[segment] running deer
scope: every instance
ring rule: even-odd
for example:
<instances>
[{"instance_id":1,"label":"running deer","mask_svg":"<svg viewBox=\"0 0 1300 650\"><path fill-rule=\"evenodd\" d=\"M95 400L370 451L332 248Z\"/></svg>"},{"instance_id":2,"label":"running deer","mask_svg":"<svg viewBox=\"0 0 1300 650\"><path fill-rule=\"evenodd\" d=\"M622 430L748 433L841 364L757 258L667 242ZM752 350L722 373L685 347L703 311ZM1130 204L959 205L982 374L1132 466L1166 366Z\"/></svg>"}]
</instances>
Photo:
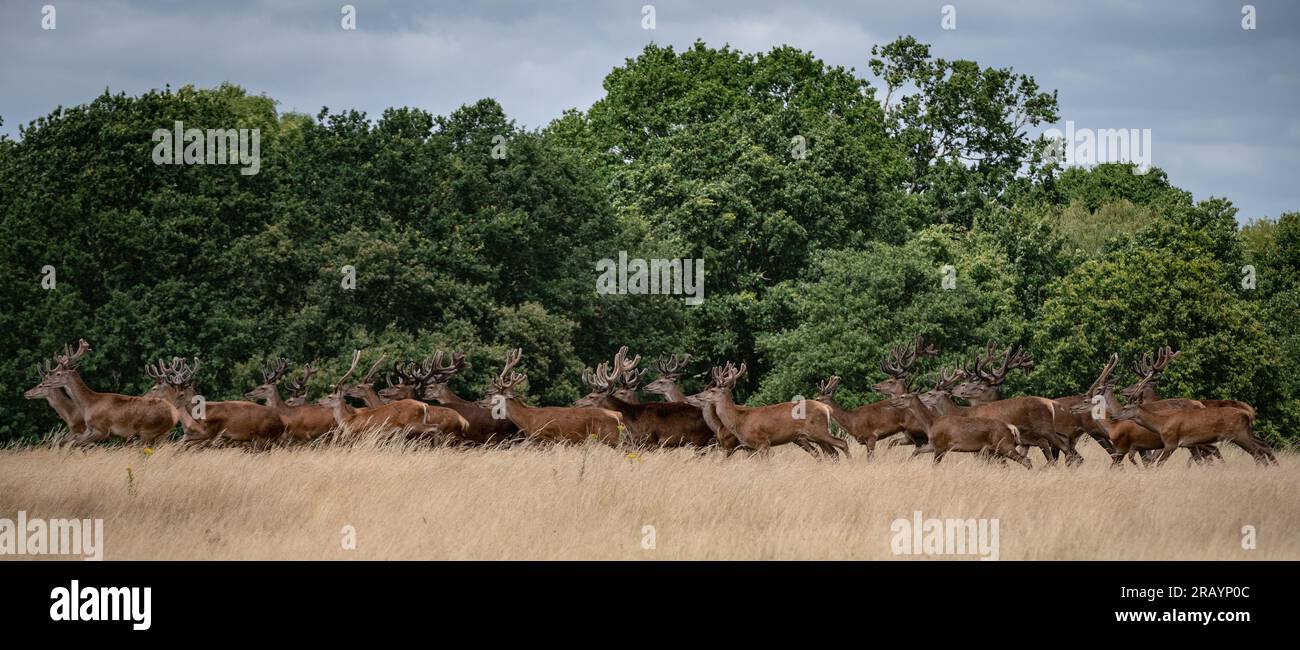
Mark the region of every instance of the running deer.
<instances>
[{"instance_id":1,"label":"running deer","mask_svg":"<svg viewBox=\"0 0 1300 650\"><path fill-rule=\"evenodd\" d=\"M834 397L840 382L840 377L833 375L826 380L818 384L818 393L814 399L828 406L836 423L845 430L861 444L865 446L868 458L874 454L877 441L900 432L906 432L912 439L919 440L923 444L925 429L908 408L896 408L887 400L867 404L853 410L848 410L841 407Z\"/></svg>"},{"instance_id":2,"label":"running deer","mask_svg":"<svg viewBox=\"0 0 1300 650\"><path fill-rule=\"evenodd\" d=\"M174 428L179 417L175 408L163 399L152 397L140 397L109 393L101 393L91 390L80 377L78 369L81 360L91 348L89 343L81 339L75 352L67 352L63 355L55 355L56 367L48 372L34 391L41 393L58 389L66 391L81 417L85 427L82 434L73 438L72 445L84 445L115 437L131 440L138 438L149 446L168 435Z\"/></svg>"},{"instance_id":3,"label":"running deer","mask_svg":"<svg viewBox=\"0 0 1300 650\"><path fill-rule=\"evenodd\" d=\"M1140 382L1146 381L1142 390L1142 401L1148 405L1169 408L1229 407L1242 409L1249 415L1253 424L1256 413L1254 407L1244 401L1223 399L1204 399L1196 400L1184 398L1173 398L1161 399L1157 393L1157 384L1164 370L1170 362L1181 354L1168 345L1156 351L1154 359L1150 354L1145 354L1133 363L1133 369ZM1138 389L1138 383L1121 390L1123 397L1132 399Z\"/></svg>"},{"instance_id":4,"label":"running deer","mask_svg":"<svg viewBox=\"0 0 1300 650\"><path fill-rule=\"evenodd\" d=\"M309 442L329 432L336 424L332 409L326 406L315 404L292 405L282 399L277 384L288 373L290 365L288 359L281 359L273 365L263 368L263 382L244 396L251 401L262 401L282 419L285 428L284 433L292 440L298 442ZM311 373L311 366L305 366L300 386L295 387L305 390L305 384Z\"/></svg>"},{"instance_id":5,"label":"running deer","mask_svg":"<svg viewBox=\"0 0 1300 650\"><path fill-rule=\"evenodd\" d=\"M940 351L931 343L927 345L919 334L912 342L897 346L893 346L880 363L881 370L886 374L887 378L873 385L872 389L888 398L899 397L909 392L908 380L914 365L919 358L936 356ZM902 414L899 431L905 435L904 442L919 448L924 444L926 437L924 431L914 416L906 409L893 409ZM868 449L869 456L874 450L874 442ZM884 400L879 408L886 408L888 400ZM883 432L876 438L885 437L892 434ZM898 444L901 440L895 439L892 444Z\"/></svg>"},{"instance_id":6,"label":"running deer","mask_svg":"<svg viewBox=\"0 0 1300 650\"><path fill-rule=\"evenodd\" d=\"M469 426L467 420L451 409L430 405L414 400L401 400L385 403L375 393L372 398L381 403L376 406L369 406L359 409L348 404L346 398L360 394L370 395L374 393L372 384L360 390L347 383L355 371L361 356L361 350L355 350L349 369L331 388L324 402L331 408L337 425L347 435L378 431L390 434L403 432L408 438L435 439L445 435L453 439L461 437ZM373 375L386 355L382 355L362 380L363 384L372 381Z\"/></svg>"},{"instance_id":7,"label":"running deer","mask_svg":"<svg viewBox=\"0 0 1300 650\"><path fill-rule=\"evenodd\" d=\"M663 447L676 447L685 446L704 447L714 440L714 434L705 421L700 408L679 402L659 402L643 403L627 401L621 394L638 383L642 373L635 372L635 364L628 365L623 358L626 352L624 347L615 358L612 372L603 361L594 372L584 371L583 379L592 391L588 395L575 402L574 406L583 407L595 406L620 413L634 440L639 444ZM634 373L633 378L622 376L628 372Z\"/></svg>"},{"instance_id":8,"label":"running deer","mask_svg":"<svg viewBox=\"0 0 1300 650\"><path fill-rule=\"evenodd\" d=\"M494 417L506 417L516 425L529 439L550 442L582 442L590 438L615 447L620 444L625 425L622 415L615 411L599 408L565 407L528 407L517 396L514 388L527 379L526 375L514 370L522 356L522 349L512 349L507 352L503 369L494 379L481 405L491 409Z\"/></svg>"},{"instance_id":9,"label":"running deer","mask_svg":"<svg viewBox=\"0 0 1300 650\"><path fill-rule=\"evenodd\" d=\"M36 371L38 378L38 384L24 393L24 399L45 399L49 405L68 428L74 438L85 433L86 425L79 408L65 389L49 386L44 383L47 376L53 371L63 369L57 362L52 365L49 360L36 364ZM70 357L71 352L70 348L65 351L64 359Z\"/></svg>"},{"instance_id":10,"label":"running deer","mask_svg":"<svg viewBox=\"0 0 1300 650\"><path fill-rule=\"evenodd\" d=\"M1041 397L1021 397L1001 399L1000 387L1011 369L1032 369L1034 360L1027 353L1014 344L1001 354L1001 365L994 370L990 367L997 355L995 346L991 341L983 358L976 354L972 358L972 365L964 372L965 380L952 391L952 396L968 400L972 406L956 412L969 416L993 418L1017 426L1023 454L1028 446L1038 446L1048 463L1055 463L1061 450L1066 452L1068 462L1081 462L1081 457L1071 444L1064 433L1070 430L1073 417L1053 400Z\"/></svg>"},{"instance_id":11,"label":"running deer","mask_svg":"<svg viewBox=\"0 0 1300 650\"><path fill-rule=\"evenodd\" d=\"M465 356L462 352L452 352L449 363L443 364L444 354L442 350L438 350L433 358L432 367L433 372L426 379L421 378L421 399L436 401L444 407L454 410L467 420L468 426L462 437L462 441L481 445L506 443L521 438L520 429L508 418L494 418L491 409L461 397L451 389L449 383L454 376L466 367Z\"/></svg>"},{"instance_id":12,"label":"running deer","mask_svg":"<svg viewBox=\"0 0 1300 650\"><path fill-rule=\"evenodd\" d=\"M712 433L718 447L730 456L739 446L738 438L720 420L713 405L700 399L699 394L688 396L683 392L678 384L686 366L691 358L691 354L673 354L667 357L660 357L654 364L659 377L645 386L644 390L648 393L661 395L667 402L685 403L699 410L706 425Z\"/></svg>"},{"instance_id":13,"label":"running deer","mask_svg":"<svg viewBox=\"0 0 1300 650\"><path fill-rule=\"evenodd\" d=\"M715 406L719 418L737 437L741 445L758 453L767 453L772 446L793 443L816 456L814 446L828 456L836 458L837 452L849 456L848 444L830 433L831 410L827 405L813 400L796 403L790 402L747 408L738 407L733 400L733 390L737 379L745 373L747 366L743 362L738 368L729 362L722 368L713 368L713 385L698 395L701 399Z\"/></svg>"},{"instance_id":14,"label":"running deer","mask_svg":"<svg viewBox=\"0 0 1300 650\"><path fill-rule=\"evenodd\" d=\"M933 452L936 466L948 452L978 453L1000 459L1010 459L1032 470L1030 460L1016 448L1020 444L1018 427L993 418L949 414L943 414L943 409L952 404L945 393L961 376L955 372L950 375L942 370L928 396L940 407L934 411L923 401L922 396L915 392L889 399L891 407L908 409L921 424L927 436L927 444L917 449L916 453Z\"/></svg>"},{"instance_id":15,"label":"running deer","mask_svg":"<svg viewBox=\"0 0 1300 650\"><path fill-rule=\"evenodd\" d=\"M1113 419L1133 421L1159 435L1164 446L1155 463L1161 466L1178 447L1192 447L1224 441L1231 442L1247 452L1261 465L1277 464L1276 457L1266 443L1254 434L1252 419L1246 411L1238 407L1205 407L1200 409L1164 410L1154 409L1144 403L1145 379L1136 385L1132 401L1127 406L1120 406L1111 391L1103 391L1103 398L1107 411Z\"/></svg>"},{"instance_id":16,"label":"running deer","mask_svg":"<svg viewBox=\"0 0 1300 650\"><path fill-rule=\"evenodd\" d=\"M245 401L203 401L201 408L196 403L196 374L201 364L196 357L192 365L179 358L166 378L172 390L169 394L170 403L178 413L184 436L183 440L188 443L209 442L224 439L243 445L262 447L275 441L284 433L285 424L275 410L263 405Z\"/></svg>"}]
</instances>

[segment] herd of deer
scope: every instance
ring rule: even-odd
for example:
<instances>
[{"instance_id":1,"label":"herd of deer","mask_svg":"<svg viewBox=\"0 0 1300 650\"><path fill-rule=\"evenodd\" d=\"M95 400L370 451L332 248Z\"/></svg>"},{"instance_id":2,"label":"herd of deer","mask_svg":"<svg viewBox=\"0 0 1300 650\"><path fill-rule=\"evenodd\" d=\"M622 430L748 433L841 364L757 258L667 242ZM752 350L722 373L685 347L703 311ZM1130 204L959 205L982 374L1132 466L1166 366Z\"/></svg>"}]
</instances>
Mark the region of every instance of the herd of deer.
<instances>
[{"instance_id":1,"label":"herd of deer","mask_svg":"<svg viewBox=\"0 0 1300 650\"><path fill-rule=\"evenodd\" d=\"M1155 391L1161 374L1178 353L1167 347L1133 364L1140 381L1120 391L1128 403L1117 400L1111 375L1119 360L1114 354L1092 385L1082 394L1061 398L1001 397L1001 387L1011 369L1031 369L1034 361L1017 345L1000 352L992 342L964 366L940 369L929 387L914 387L908 379L918 358L938 355L938 350L920 339L893 348L879 366L888 377L871 388L888 398L853 410L843 409L834 398L840 380L836 375L821 383L815 399L752 407L736 405L732 392L747 365L713 367L711 383L701 392L687 396L678 385L691 356L673 355L655 362L658 378L641 387L646 371L624 346L612 359L581 375L590 392L569 407L530 407L514 391L527 377L517 370L522 351L508 351L503 368L481 400L462 399L447 383L466 366L464 354L437 352L431 360L392 364L385 388L376 391L375 382L386 356L381 355L363 376L353 379L362 353L355 351L349 370L315 404L306 399L308 381L315 370L308 365L287 386L291 397L283 398L278 385L291 369L284 359L263 370L263 383L244 395L249 401L205 401L197 397L195 378L200 362L177 358L145 367L154 384L143 397L95 392L84 383L77 368L91 346L84 340L36 367L41 383L24 394L29 399L44 398L71 430L75 446L117 437L153 445L180 425L187 443L222 440L259 446L279 441L310 442L328 434L342 438L371 431L450 444L508 444L516 441L579 442L594 439L612 446L719 448L729 455L739 448L755 454L789 442L816 456L850 455L847 441L833 432L837 426L864 446L869 457L880 439L899 434L898 442L915 445L914 455L931 452L936 465L950 452L968 452L1032 467L1026 452L1036 446L1050 464L1064 454L1067 464L1082 462L1075 444L1085 433L1106 450L1116 466L1124 461L1163 464L1178 447L1187 448L1196 463L1222 460L1215 443L1229 440L1263 464L1278 463L1269 446L1253 433L1254 408L1237 400L1160 399ZM640 402L637 390L661 396L664 401Z\"/></svg>"}]
</instances>

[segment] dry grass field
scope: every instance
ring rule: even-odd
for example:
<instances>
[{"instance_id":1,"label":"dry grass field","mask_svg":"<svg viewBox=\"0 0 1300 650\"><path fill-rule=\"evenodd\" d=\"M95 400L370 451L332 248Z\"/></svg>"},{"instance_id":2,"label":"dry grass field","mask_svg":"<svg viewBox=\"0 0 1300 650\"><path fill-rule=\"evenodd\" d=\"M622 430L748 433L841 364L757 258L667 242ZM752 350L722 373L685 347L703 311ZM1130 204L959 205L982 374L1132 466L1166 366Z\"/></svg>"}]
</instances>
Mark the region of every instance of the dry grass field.
<instances>
[{"instance_id":1,"label":"dry grass field","mask_svg":"<svg viewBox=\"0 0 1300 650\"><path fill-rule=\"evenodd\" d=\"M647 452L635 457L603 446L499 449L411 449L396 445L284 448L258 454L232 449L185 450L168 444L148 454L141 447L105 447L86 450L34 447L0 450L0 517L103 518L105 559L913 559L890 554L891 522L919 510L928 518L998 518L1001 559L1300 559L1300 456L1280 454L1281 467L1263 470L1235 449L1225 449L1226 466L1187 468L1183 451L1159 470L1112 469L1098 446L1083 441L1087 461L1081 468L1043 468L1035 450L1035 470L990 465L968 455L953 454L937 469L926 459L908 461L909 448L888 449L869 463L858 446L848 462L820 462L793 448L782 448L769 458L697 456L688 451ZM1257 549L1243 551L1241 529L1248 524L1257 529ZM356 549L343 549L344 526L356 528ZM643 548L645 526L654 526L654 549Z\"/></svg>"}]
</instances>

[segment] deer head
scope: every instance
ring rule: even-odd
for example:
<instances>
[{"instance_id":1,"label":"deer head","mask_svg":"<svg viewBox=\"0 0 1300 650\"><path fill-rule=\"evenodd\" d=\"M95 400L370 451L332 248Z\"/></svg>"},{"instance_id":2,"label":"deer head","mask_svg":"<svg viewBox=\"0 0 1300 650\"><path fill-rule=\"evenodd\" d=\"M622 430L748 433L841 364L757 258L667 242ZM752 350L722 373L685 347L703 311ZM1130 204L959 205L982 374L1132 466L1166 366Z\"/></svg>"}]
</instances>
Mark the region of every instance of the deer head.
<instances>
[{"instance_id":1,"label":"deer head","mask_svg":"<svg viewBox=\"0 0 1300 650\"><path fill-rule=\"evenodd\" d=\"M1165 346L1157 350L1154 358L1149 354L1145 354L1133 364L1133 369L1140 381L1122 390L1121 394L1127 398L1133 399L1139 396L1143 399L1154 400L1158 381L1164 370L1180 353L1169 346ZM1146 395L1139 395L1139 391L1148 391Z\"/></svg>"},{"instance_id":2,"label":"deer head","mask_svg":"<svg viewBox=\"0 0 1300 650\"><path fill-rule=\"evenodd\" d=\"M339 379L335 384L331 385L327 395L317 402L322 405L331 407L346 406L345 396L351 387L347 382L354 372L359 362L362 352L355 349L350 367Z\"/></svg>"},{"instance_id":3,"label":"deer head","mask_svg":"<svg viewBox=\"0 0 1300 650\"><path fill-rule=\"evenodd\" d=\"M658 394L667 397L675 390L678 382L691 358L691 354L673 355L666 357L661 357L653 363L658 374L658 378L646 385L644 389L647 393Z\"/></svg>"},{"instance_id":4,"label":"deer head","mask_svg":"<svg viewBox=\"0 0 1300 650\"><path fill-rule=\"evenodd\" d=\"M739 367L734 366L731 362L727 362L722 368L714 367L712 371L712 382L710 386L696 396L699 400L709 403L713 403L725 397L730 397L736 382L747 371L747 365L742 362Z\"/></svg>"},{"instance_id":5,"label":"deer head","mask_svg":"<svg viewBox=\"0 0 1300 650\"><path fill-rule=\"evenodd\" d=\"M278 397L278 382L290 371L290 363L288 359L281 358L262 368L263 381L260 385L245 394L245 398L252 401L263 400L271 401L274 397Z\"/></svg>"},{"instance_id":6,"label":"deer head","mask_svg":"<svg viewBox=\"0 0 1300 650\"><path fill-rule=\"evenodd\" d=\"M450 357L450 363L443 364L444 354L442 350L438 350L435 354L432 364L433 371L424 384L421 393L423 399L448 400L454 396L448 386L451 378L466 367L465 354L459 351L451 352Z\"/></svg>"},{"instance_id":7,"label":"deer head","mask_svg":"<svg viewBox=\"0 0 1300 650\"><path fill-rule=\"evenodd\" d=\"M432 379L436 372L435 366L432 360L426 358L420 362L411 361L406 363L394 362L391 372L388 376L388 386L379 392L380 397L387 401L410 399L418 399L423 393L427 385Z\"/></svg>"},{"instance_id":8,"label":"deer head","mask_svg":"<svg viewBox=\"0 0 1300 650\"><path fill-rule=\"evenodd\" d=\"M24 399L38 399L43 398L52 391L62 389L50 386L45 383L46 377L59 368L56 362L49 360L45 360L35 365L38 381L37 385L24 393Z\"/></svg>"},{"instance_id":9,"label":"deer head","mask_svg":"<svg viewBox=\"0 0 1300 650\"><path fill-rule=\"evenodd\" d=\"M913 365L919 357L934 356L938 354L938 350L933 344L925 345L921 336L918 335L913 342L892 348L886 358L881 361L880 368L890 377L873 385L873 390L883 394L896 397L906 394L908 390L906 380Z\"/></svg>"},{"instance_id":10,"label":"deer head","mask_svg":"<svg viewBox=\"0 0 1300 650\"><path fill-rule=\"evenodd\" d=\"M178 389L168 379L180 370L180 365L184 360L179 357L174 357L169 365L160 358L156 364L145 365L145 374L154 381L151 387L145 394L146 397L154 397L172 401Z\"/></svg>"},{"instance_id":11,"label":"deer head","mask_svg":"<svg viewBox=\"0 0 1300 650\"><path fill-rule=\"evenodd\" d=\"M982 358L977 354L972 356L972 364L965 370L966 379L951 392L954 396L964 399L983 402L994 401L1000 398L1000 387L1004 382L1009 371L1015 369L1031 370L1034 366L1033 358L1022 348L1015 343L1001 353L997 353L995 341L990 340L987 345L985 354ZM1000 367L994 368L995 359L1000 356Z\"/></svg>"},{"instance_id":12,"label":"deer head","mask_svg":"<svg viewBox=\"0 0 1300 650\"><path fill-rule=\"evenodd\" d=\"M380 357L376 360L365 374L355 383L349 386L345 392L345 396L360 399L364 399L369 395L374 393L374 384L375 378L380 367L386 358L386 353L381 353Z\"/></svg>"},{"instance_id":13,"label":"deer head","mask_svg":"<svg viewBox=\"0 0 1300 650\"><path fill-rule=\"evenodd\" d=\"M1089 412L1093 405L1092 399L1098 395L1108 396L1108 401L1114 400L1113 381L1111 375L1119 360L1118 354L1113 353L1101 373L1083 395L1084 399L1070 408L1072 414L1081 414Z\"/></svg>"},{"instance_id":14,"label":"deer head","mask_svg":"<svg viewBox=\"0 0 1300 650\"><path fill-rule=\"evenodd\" d=\"M594 371L590 369L584 369L581 376L583 382L589 389L589 393L573 403L574 407L597 407L605 397L615 393L618 388L618 378L614 372L610 370L607 362L601 362Z\"/></svg>"},{"instance_id":15,"label":"deer head","mask_svg":"<svg viewBox=\"0 0 1300 650\"><path fill-rule=\"evenodd\" d=\"M63 354L54 354L54 365L53 369L47 365L42 368L38 366L38 374L43 372L41 382L32 390L43 389L64 388L77 374L79 365L86 352L91 350L90 344L84 339L79 339L77 350L73 351L70 347L65 346Z\"/></svg>"},{"instance_id":16,"label":"deer head","mask_svg":"<svg viewBox=\"0 0 1300 650\"><path fill-rule=\"evenodd\" d=\"M522 358L522 350L517 348L506 352L504 368L499 375L493 378L490 388L486 392L485 397L481 403L485 406L491 406L494 396L499 395L507 399L516 399L515 387L528 379L524 373L516 372L514 369Z\"/></svg>"},{"instance_id":17,"label":"deer head","mask_svg":"<svg viewBox=\"0 0 1300 650\"><path fill-rule=\"evenodd\" d=\"M182 358L174 358L173 362L168 368L165 380L169 388L158 396L169 400L174 406L182 408L197 394L196 387L196 375L200 365L200 360L195 356L192 365Z\"/></svg>"}]
</instances>

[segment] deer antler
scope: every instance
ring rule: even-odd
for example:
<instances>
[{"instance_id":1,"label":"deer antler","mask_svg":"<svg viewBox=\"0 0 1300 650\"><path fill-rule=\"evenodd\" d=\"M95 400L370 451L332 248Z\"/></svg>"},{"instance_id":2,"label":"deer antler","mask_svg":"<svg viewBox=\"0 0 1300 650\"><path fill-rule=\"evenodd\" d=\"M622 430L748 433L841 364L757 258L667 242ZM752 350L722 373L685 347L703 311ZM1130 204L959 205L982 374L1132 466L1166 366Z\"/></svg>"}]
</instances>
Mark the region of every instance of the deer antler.
<instances>
[{"instance_id":1,"label":"deer antler","mask_svg":"<svg viewBox=\"0 0 1300 650\"><path fill-rule=\"evenodd\" d=\"M934 380L932 391L937 392L946 392L951 391L953 387L965 380L966 376L966 371L959 367L955 367L950 370L946 368L940 368Z\"/></svg>"},{"instance_id":2,"label":"deer antler","mask_svg":"<svg viewBox=\"0 0 1300 650\"><path fill-rule=\"evenodd\" d=\"M361 384L373 384L374 377L383 362L386 358L386 353L381 353L380 357L378 358L358 383Z\"/></svg>"},{"instance_id":3,"label":"deer antler","mask_svg":"<svg viewBox=\"0 0 1300 650\"><path fill-rule=\"evenodd\" d=\"M682 375L686 366L691 358L691 354L681 354L683 355L672 354L671 356L658 358L654 363L655 368L661 377L677 380Z\"/></svg>"},{"instance_id":4,"label":"deer antler","mask_svg":"<svg viewBox=\"0 0 1300 650\"><path fill-rule=\"evenodd\" d=\"M296 378L290 381L288 386L291 396L300 396L306 394L310 377L318 371L308 363L302 366L302 374L301 378Z\"/></svg>"},{"instance_id":5,"label":"deer antler","mask_svg":"<svg viewBox=\"0 0 1300 650\"><path fill-rule=\"evenodd\" d=\"M430 383L438 383L445 382L451 377L463 369L466 365L464 352L456 351L451 354L451 363L444 365L442 361L444 354L442 350L438 350L435 354L432 364L432 370Z\"/></svg>"},{"instance_id":6,"label":"deer antler","mask_svg":"<svg viewBox=\"0 0 1300 650\"><path fill-rule=\"evenodd\" d=\"M918 335L913 342L899 346L892 347L886 360L882 360L881 367L884 372L900 380L905 379L919 356L924 357L937 355L939 351L933 344L925 345L922 336ZM892 359L892 364L888 361Z\"/></svg>"},{"instance_id":7,"label":"deer antler","mask_svg":"<svg viewBox=\"0 0 1300 650\"><path fill-rule=\"evenodd\" d=\"M263 368L262 372L264 379L264 384L276 384L290 369L290 363L288 359L284 358L280 358L274 363Z\"/></svg>"},{"instance_id":8,"label":"deer antler","mask_svg":"<svg viewBox=\"0 0 1300 650\"><path fill-rule=\"evenodd\" d=\"M975 358L973 366L974 373L978 378L992 386L999 386L1005 381L1006 375L1011 369L1023 369L1028 370L1034 368L1034 362L1030 354L1017 344L1013 344L1002 353L1002 362L1000 367L990 371L985 369L985 364L991 364L993 359L996 355L996 347L993 341L990 341L986 349L986 353L983 359Z\"/></svg>"},{"instance_id":9,"label":"deer antler","mask_svg":"<svg viewBox=\"0 0 1300 650\"><path fill-rule=\"evenodd\" d=\"M355 370L362 354L360 350L354 350L354 352L351 364L349 368L346 372L336 383L331 386L331 393L338 393L345 383Z\"/></svg>"},{"instance_id":10,"label":"deer antler","mask_svg":"<svg viewBox=\"0 0 1300 650\"><path fill-rule=\"evenodd\" d=\"M1098 393L1099 390L1108 383L1109 377L1112 372L1119 362L1119 355L1116 353L1112 353L1107 364L1101 373L1084 394L1085 396L1090 397Z\"/></svg>"},{"instance_id":11,"label":"deer antler","mask_svg":"<svg viewBox=\"0 0 1300 650\"><path fill-rule=\"evenodd\" d=\"M526 379L526 375L513 371L514 367L518 364L522 356L522 349L515 348L507 351L505 358L505 364L502 371L493 381L494 386L502 390L507 389Z\"/></svg>"},{"instance_id":12,"label":"deer antler","mask_svg":"<svg viewBox=\"0 0 1300 650\"><path fill-rule=\"evenodd\" d=\"M836 391L841 379L838 375L833 375L818 384L819 398L831 398Z\"/></svg>"},{"instance_id":13,"label":"deer antler","mask_svg":"<svg viewBox=\"0 0 1300 650\"><path fill-rule=\"evenodd\" d=\"M74 369L78 367L81 359L91 348L89 343L84 339L79 339L77 351L73 352L69 346L65 346L63 355L55 354L55 360L58 366L63 369Z\"/></svg>"},{"instance_id":14,"label":"deer antler","mask_svg":"<svg viewBox=\"0 0 1300 650\"><path fill-rule=\"evenodd\" d=\"M728 389L733 388L737 379L745 373L747 368L746 364L742 362L738 369L732 362L728 361L722 368L714 367L712 372L714 385Z\"/></svg>"},{"instance_id":15,"label":"deer antler","mask_svg":"<svg viewBox=\"0 0 1300 650\"><path fill-rule=\"evenodd\" d=\"M183 359L178 357L174 357L173 362L168 368L167 382L175 386L185 386L193 383L198 370L200 366L200 360L195 356L192 367Z\"/></svg>"}]
</instances>

